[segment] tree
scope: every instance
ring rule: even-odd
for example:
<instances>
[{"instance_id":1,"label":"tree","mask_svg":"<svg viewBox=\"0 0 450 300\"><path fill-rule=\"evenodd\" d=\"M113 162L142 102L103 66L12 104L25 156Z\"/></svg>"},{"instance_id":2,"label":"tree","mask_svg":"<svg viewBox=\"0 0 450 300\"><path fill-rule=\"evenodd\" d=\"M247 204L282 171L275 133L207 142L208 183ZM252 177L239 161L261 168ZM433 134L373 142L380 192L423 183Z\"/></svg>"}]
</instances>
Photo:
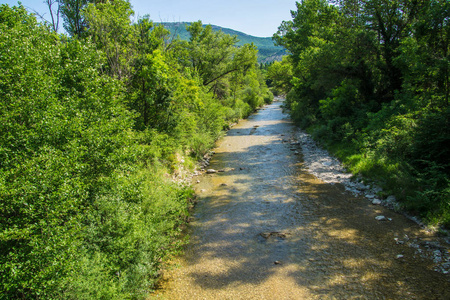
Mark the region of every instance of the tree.
<instances>
[{"instance_id":1,"label":"tree","mask_svg":"<svg viewBox=\"0 0 450 300\"><path fill-rule=\"evenodd\" d=\"M46 0L47 6L48 6L51 18L52 22L51 20L52 27L55 32L58 32L60 19L60 13L61 9L60 0ZM56 5L56 9L55 7Z\"/></svg>"},{"instance_id":2,"label":"tree","mask_svg":"<svg viewBox=\"0 0 450 300\"><path fill-rule=\"evenodd\" d=\"M220 84L221 79L234 72L244 72L250 68L255 67L257 59L256 56L257 51L255 45L245 45L239 48L235 46L238 40L236 36L232 36L225 34L221 31L217 32L213 31L210 25L204 27L200 21L191 24L187 29L191 35L190 40L187 46L190 65L194 71L198 73L205 86L209 86L216 96L222 95Z\"/></svg>"},{"instance_id":3,"label":"tree","mask_svg":"<svg viewBox=\"0 0 450 300\"><path fill-rule=\"evenodd\" d=\"M275 62L269 66L267 74L267 78L270 80L272 85L279 93L286 94L291 90L292 86L291 82L293 74L292 65L290 61L288 56L284 56L281 62Z\"/></svg>"},{"instance_id":4,"label":"tree","mask_svg":"<svg viewBox=\"0 0 450 300\"><path fill-rule=\"evenodd\" d=\"M420 1L408 0L397 0L393 1L381 0L374 0L370 1L365 1L363 8L365 15L365 19L370 29L376 32L384 64L382 70L385 77L384 81L387 83L385 90L383 91L384 95L379 95L387 101L393 100L395 91L400 90L402 85L402 76L401 72L394 62L398 53L398 48L402 39L410 35L411 24L415 21L416 16L421 6Z\"/></svg>"},{"instance_id":5,"label":"tree","mask_svg":"<svg viewBox=\"0 0 450 300\"><path fill-rule=\"evenodd\" d=\"M86 29L87 25L82 15L82 10L86 7L88 3L95 2L90 0L59 0L60 7L62 16L64 21L63 25L65 30L72 36L80 36Z\"/></svg>"},{"instance_id":6,"label":"tree","mask_svg":"<svg viewBox=\"0 0 450 300\"><path fill-rule=\"evenodd\" d=\"M86 25L89 29L85 33L90 36L106 56L107 62L107 67L105 71L112 76L122 79L128 80L132 73L132 63L136 54L136 38L135 29L132 25L130 18L134 13L128 0L116 0L112 2L110 0L103 3L92 3L88 4L82 13Z\"/></svg>"},{"instance_id":7,"label":"tree","mask_svg":"<svg viewBox=\"0 0 450 300\"><path fill-rule=\"evenodd\" d=\"M75 39L62 43L58 36L46 26L40 25L33 16L27 14L23 7L11 8L3 4L0 8L0 77L0 196L2 200L0 206L0 294L6 299L31 298L61 298L72 286L86 256L86 224L88 217L98 216L94 204L100 197L104 182L118 167L118 150L131 145L128 135L124 133L131 129L132 123L131 115L124 107L121 94L121 83L98 72L103 62L94 46Z\"/></svg>"}]
</instances>

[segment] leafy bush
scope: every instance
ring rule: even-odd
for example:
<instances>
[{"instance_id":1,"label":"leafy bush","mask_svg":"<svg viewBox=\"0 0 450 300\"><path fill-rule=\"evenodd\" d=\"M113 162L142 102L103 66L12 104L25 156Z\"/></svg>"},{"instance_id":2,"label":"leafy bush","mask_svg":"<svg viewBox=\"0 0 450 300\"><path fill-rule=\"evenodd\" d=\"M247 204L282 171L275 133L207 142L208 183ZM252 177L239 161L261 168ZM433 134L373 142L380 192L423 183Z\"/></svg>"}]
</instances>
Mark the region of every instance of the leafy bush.
<instances>
[{"instance_id":1,"label":"leafy bush","mask_svg":"<svg viewBox=\"0 0 450 300\"><path fill-rule=\"evenodd\" d=\"M0 16L2 33L0 37L1 81L0 150L0 187L1 205L0 242L1 254L0 259L1 299L22 298L117 298L142 297L152 286L152 280L157 273L160 260L173 246L173 238L186 215L187 202L190 192L164 179L162 173L139 166L140 162L165 156L171 148L158 142L152 146L137 145L136 135L132 133L133 115L125 109L122 95L123 87L120 82L98 72L102 63L101 56L91 44L73 40L61 43L56 35L27 15L24 9L2 6Z\"/></svg>"},{"instance_id":2,"label":"leafy bush","mask_svg":"<svg viewBox=\"0 0 450 300\"><path fill-rule=\"evenodd\" d=\"M450 1L427 1L417 10L414 2L404 2L403 14L391 15L398 9L396 1L341 1L339 6L322 0L305 0L298 4L291 21L283 22L274 38L281 45L285 46L292 55L283 62L291 64L292 75L289 81L283 76L289 72L281 72L282 63L273 66L271 81L288 82L293 86L287 97L286 106L291 112L292 119L302 127L306 127L345 162L354 173L364 175L382 184L387 193L394 193L404 205L430 222L450 226L449 219L450 214L448 193L450 145L449 82L449 25L447 16L450 8ZM368 21L374 26L367 26Z\"/></svg>"},{"instance_id":3,"label":"leafy bush","mask_svg":"<svg viewBox=\"0 0 450 300\"><path fill-rule=\"evenodd\" d=\"M267 104L271 104L273 102L274 98L274 94L270 91L267 90L265 95L264 98L264 103Z\"/></svg>"}]
</instances>

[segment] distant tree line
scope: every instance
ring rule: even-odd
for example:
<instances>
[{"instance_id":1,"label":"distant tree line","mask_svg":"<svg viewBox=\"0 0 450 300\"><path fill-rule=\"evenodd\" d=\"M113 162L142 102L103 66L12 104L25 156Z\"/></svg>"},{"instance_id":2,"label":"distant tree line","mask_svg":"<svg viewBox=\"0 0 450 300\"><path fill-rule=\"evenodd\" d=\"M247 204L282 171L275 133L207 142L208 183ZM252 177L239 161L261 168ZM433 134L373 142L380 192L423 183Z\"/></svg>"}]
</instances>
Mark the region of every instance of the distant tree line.
<instances>
[{"instance_id":1,"label":"distant tree line","mask_svg":"<svg viewBox=\"0 0 450 300\"><path fill-rule=\"evenodd\" d=\"M287 93L287 105L295 121L312 132L314 136L337 154L355 174L361 174L376 181L385 188L385 193L394 193L401 202L403 207L421 216L431 224L450 226L450 111L449 104L450 82L450 2L445 0L338 0L334 1L316 0L297 1L297 10L292 12L292 20L283 22L274 38L278 44L283 45L291 54L281 62L273 64L268 71L269 78L278 89Z\"/></svg>"}]
</instances>

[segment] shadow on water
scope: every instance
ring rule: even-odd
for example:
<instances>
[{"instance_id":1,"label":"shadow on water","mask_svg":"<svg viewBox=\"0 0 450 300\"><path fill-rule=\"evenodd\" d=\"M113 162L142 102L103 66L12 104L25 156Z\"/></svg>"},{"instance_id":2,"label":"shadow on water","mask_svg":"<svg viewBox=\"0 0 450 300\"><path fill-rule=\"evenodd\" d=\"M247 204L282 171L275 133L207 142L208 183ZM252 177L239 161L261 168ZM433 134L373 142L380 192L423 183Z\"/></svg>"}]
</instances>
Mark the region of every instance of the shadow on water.
<instances>
[{"instance_id":1,"label":"shadow on water","mask_svg":"<svg viewBox=\"0 0 450 300\"><path fill-rule=\"evenodd\" d=\"M426 234L417 225L395 213L348 194L342 186L325 184L307 173L302 167L301 156L297 155L288 141L288 133L295 130L289 122L281 120L279 108L276 103L230 131L217 148L210 167L215 169L228 168L227 172L204 176L198 189L207 190L201 194L190 228L191 241L182 260L182 268L173 272L173 278L162 297L169 299L406 299L450 299L449 278L432 270L431 262L421 259L412 248L404 244L397 245L393 238L415 237ZM378 222L374 217L381 214L393 220L389 222Z\"/></svg>"}]
</instances>

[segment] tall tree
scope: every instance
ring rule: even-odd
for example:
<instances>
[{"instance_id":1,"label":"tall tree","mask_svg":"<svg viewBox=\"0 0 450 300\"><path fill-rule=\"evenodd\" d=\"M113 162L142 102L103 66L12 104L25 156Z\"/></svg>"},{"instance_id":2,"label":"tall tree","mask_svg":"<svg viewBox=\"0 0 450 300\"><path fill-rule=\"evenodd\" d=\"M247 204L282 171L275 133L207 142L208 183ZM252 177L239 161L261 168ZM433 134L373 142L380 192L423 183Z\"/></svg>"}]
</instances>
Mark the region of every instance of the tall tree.
<instances>
[{"instance_id":1,"label":"tall tree","mask_svg":"<svg viewBox=\"0 0 450 300\"><path fill-rule=\"evenodd\" d=\"M421 1L409 0L397 0L393 1L383 0L372 0L363 2L363 8L365 15L365 20L369 28L377 33L378 41L385 66L383 72L386 76L385 81L388 83L384 94L386 100L392 100L394 96L394 92L400 90L402 85L402 77L400 69L396 66L394 62L398 54L398 48L402 39L409 36L412 24L415 20L417 13L421 6Z\"/></svg>"},{"instance_id":2,"label":"tall tree","mask_svg":"<svg viewBox=\"0 0 450 300\"><path fill-rule=\"evenodd\" d=\"M84 23L88 28L87 34L92 36L93 40L106 56L108 64L106 70L111 75L121 79L129 79L132 73L132 63L136 54L136 38L135 29L132 24L130 18L135 14L128 0L116 0L114 1L106 1L103 3L91 3L85 7L82 13Z\"/></svg>"},{"instance_id":3,"label":"tall tree","mask_svg":"<svg viewBox=\"0 0 450 300\"><path fill-rule=\"evenodd\" d=\"M244 72L250 68L255 66L257 61L256 55L257 51L255 46L248 44L238 48L235 45L238 41L237 37L225 34L222 31L214 32L210 25L203 27L202 22L201 21L190 24L187 29L191 35L188 45L190 65L199 75L202 79L204 85L210 87L210 90L214 91L217 96L220 94L220 80L229 74L236 72Z\"/></svg>"},{"instance_id":4,"label":"tall tree","mask_svg":"<svg viewBox=\"0 0 450 300\"><path fill-rule=\"evenodd\" d=\"M52 29L56 32L57 32L59 28L59 24L61 15L61 0L46 0L45 2L47 5L50 13Z\"/></svg>"},{"instance_id":5,"label":"tall tree","mask_svg":"<svg viewBox=\"0 0 450 300\"><path fill-rule=\"evenodd\" d=\"M86 23L82 15L82 10L88 3L95 2L91 0L60 0L59 2L61 9L61 13L64 21L63 25L65 30L72 36L79 36L85 31L86 27Z\"/></svg>"}]
</instances>

